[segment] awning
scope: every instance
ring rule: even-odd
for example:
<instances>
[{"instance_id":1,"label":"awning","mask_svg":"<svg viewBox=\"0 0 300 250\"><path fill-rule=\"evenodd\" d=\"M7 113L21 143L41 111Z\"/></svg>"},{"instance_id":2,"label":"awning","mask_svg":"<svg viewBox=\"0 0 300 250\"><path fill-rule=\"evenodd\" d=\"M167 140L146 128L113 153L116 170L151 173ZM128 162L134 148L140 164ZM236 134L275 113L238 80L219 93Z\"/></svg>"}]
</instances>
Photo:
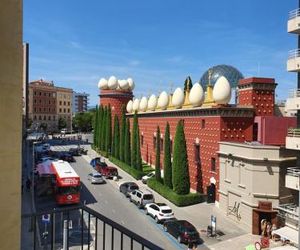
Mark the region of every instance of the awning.
<instances>
[{"instance_id":1,"label":"awning","mask_svg":"<svg viewBox=\"0 0 300 250\"><path fill-rule=\"evenodd\" d=\"M275 234L280 236L281 238L286 239L293 243L298 245L298 231L289 227L285 226L276 230L272 231L272 235Z\"/></svg>"}]
</instances>

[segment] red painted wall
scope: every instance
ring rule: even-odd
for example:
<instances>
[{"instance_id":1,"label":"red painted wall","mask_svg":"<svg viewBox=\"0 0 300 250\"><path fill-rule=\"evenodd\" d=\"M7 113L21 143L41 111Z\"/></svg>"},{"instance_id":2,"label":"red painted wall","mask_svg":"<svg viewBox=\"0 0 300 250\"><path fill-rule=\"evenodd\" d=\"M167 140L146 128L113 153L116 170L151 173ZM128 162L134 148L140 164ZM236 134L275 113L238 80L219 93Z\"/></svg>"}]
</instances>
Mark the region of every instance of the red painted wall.
<instances>
[{"instance_id":1,"label":"red painted wall","mask_svg":"<svg viewBox=\"0 0 300 250\"><path fill-rule=\"evenodd\" d=\"M280 117L270 116L266 117L262 116L259 116L255 117L255 122L258 123L258 141L263 144L272 145L284 146L288 128L292 127L296 128L296 117Z\"/></svg>"}]
</instances>

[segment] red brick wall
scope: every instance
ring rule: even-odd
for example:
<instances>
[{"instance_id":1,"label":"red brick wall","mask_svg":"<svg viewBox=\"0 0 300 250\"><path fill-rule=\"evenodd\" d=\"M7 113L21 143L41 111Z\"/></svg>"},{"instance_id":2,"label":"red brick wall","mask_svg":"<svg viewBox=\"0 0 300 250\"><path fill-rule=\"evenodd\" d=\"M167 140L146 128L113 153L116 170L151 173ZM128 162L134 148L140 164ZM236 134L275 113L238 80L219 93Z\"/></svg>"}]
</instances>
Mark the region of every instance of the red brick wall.
<instances>
[{"instance_id":1,"label":"red brick wall","mask_svg":"<svg viewBox=\"0 0 300 250\"><path fill-rule=\"evenodd\" d=\"M165 129L167 121L170 123L170 134L174 146L174 141L177 123L180 119L184 119L184 125L187 147L190 181L191 188L200 192L206 193L206 186L210 185L210 178L213 177L217 180L216 187L218 191L219 185L219 164L217 152L220 149L218 143L220 140L242 142L246 140L251 141L252 139L252 126L254 118L234 117L206 116L195 116L197 117L188 116L168 117L167 114L163 117L147 117L139 116L139 123L140 133L143 137L143 145L141 145L141 152L143 160L155 166L155 151L153 138L158 126L160 127L161 134L165 135ZM199 138L201 166L197 166L195 159L195 142L196 138ZM215 171L211 171L211 158L216 158L216 167ZM161 153L161 168L163 168L163 147ZM132 127L132 117L131 119L131 129Z\"/></svg>"}]
</instances>

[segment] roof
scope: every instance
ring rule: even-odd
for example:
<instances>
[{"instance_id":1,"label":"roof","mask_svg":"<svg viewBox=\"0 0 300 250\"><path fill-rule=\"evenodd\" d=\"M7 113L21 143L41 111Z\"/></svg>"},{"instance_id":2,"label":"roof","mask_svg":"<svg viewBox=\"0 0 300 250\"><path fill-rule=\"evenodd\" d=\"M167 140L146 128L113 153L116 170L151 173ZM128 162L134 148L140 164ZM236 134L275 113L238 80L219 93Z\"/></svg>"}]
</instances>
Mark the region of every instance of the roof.
<instances>
[{"instance_id":1,"label":"roof","mask_svg":"<svg viewBox=\"0 0 300 250\"><path fill-rule=\"evenodd\" d=\"M53 161L52 163L52 167L53 165L55 171L59 178L70 178L75 177L79 178L79 176L77 174L68 162L60 160L56 161Z\"/></svg>"},{"instance_id":2,"label":"roof","mask_svg":"<svg viewBox=\"0 0 300 250\"><path fill-rule=\"evenodd\" d=\"M238 85L242 85L251 83L266 84L275 84L275 79L273 78L266 78L258 77L260 78L256 77L249 77L251 78L240 79Z\"/></svg>"}]
</instances>

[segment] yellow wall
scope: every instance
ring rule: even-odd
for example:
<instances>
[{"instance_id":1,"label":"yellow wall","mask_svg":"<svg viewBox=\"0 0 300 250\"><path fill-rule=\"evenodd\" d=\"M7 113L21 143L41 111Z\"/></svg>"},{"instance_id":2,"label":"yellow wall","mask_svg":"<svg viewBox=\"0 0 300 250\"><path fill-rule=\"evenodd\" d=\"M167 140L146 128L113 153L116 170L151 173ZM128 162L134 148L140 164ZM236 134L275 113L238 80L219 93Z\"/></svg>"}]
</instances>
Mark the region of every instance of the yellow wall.
<instances>
[{"instance_id":1,"label":"yellow wall","mask_svg":"<svg viewBox=\"0 0 300 250\"><path fill-rule=\"evenodd\" d=\"M22 0L1 0L0 3L0 92L0 149L0 196L1 200L0 207L0 249L20 249L21 195L21 140L22 118L22 64L23 60L22 41Z\"/></svg>"}]
</instances>

